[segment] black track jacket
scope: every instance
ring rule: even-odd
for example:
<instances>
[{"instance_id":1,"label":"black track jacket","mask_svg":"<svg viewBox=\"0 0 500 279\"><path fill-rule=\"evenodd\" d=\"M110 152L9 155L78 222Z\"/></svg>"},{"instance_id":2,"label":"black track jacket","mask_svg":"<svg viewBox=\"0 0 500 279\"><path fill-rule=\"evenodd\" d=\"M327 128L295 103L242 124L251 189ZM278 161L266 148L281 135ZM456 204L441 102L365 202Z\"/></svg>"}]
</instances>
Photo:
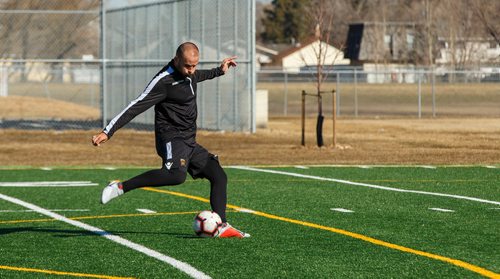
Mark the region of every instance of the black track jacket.
<instances>
[{"instance_id":1,"label":"black track jacket","mask_svg":"<svg viewBox=\"0 0 500 279\"><path fill-rule=\"evenodd\" d=\"M129 122L136 116L155 105L155 129L156 137L160 139L165 143L175 138L180 138L194 144L196 134L197 106L196 102L197 90L197 83L205 80L214 78L225 74L219 67L208 70L196 70L192 76L183 76L174 66L172 59L168 64L159 71L146 87L143 93L130 103L123 111L113 118L103 131L110 139L115 132Z\"/></svg>"}]
</instances>

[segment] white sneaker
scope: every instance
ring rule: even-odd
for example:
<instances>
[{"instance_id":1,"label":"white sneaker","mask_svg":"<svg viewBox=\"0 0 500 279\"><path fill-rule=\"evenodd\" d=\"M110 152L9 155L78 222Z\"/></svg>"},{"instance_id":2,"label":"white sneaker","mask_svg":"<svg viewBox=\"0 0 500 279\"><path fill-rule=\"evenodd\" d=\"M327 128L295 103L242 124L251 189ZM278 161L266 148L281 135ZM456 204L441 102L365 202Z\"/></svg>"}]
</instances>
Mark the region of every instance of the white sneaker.
<instances>
[{"instance_id":1,"label":"white sneaker","mask_svg":"<svg viewBox=\"0 0 500 279\"><path fill-rule=\"evenodd\" d=\"M104 204L108 203L111 200L123 194L124 192L122 188L122 183L119 181L111 181L103 190L101 199L101 203Z\"/></svg>"}]
</instances>

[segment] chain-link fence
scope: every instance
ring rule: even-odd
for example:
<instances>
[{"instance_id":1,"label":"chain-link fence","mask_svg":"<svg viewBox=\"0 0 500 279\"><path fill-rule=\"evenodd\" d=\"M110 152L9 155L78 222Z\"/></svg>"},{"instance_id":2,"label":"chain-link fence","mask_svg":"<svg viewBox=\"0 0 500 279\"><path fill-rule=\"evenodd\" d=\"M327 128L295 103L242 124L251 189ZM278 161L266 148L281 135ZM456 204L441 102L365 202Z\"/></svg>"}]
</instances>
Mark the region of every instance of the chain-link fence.
<instances>
[{"instance_id":1,"label":"chain-link fence","mask_svg":"<svg viewBox=\"0 0 500 279\"><path fill-rule=\"evenodd\" d=\"M383 71L364 71L360 68L354 68L322 73L327 76L321 86L321 91L325 91L323 95L323 113L331 115L334 105L331 92L335 91L335 103L337 116L348 117L500 117L500 68L489 71L441 71L437 72L429 70ZM301 97L302 91L313 94L317 92L315 72L288 73L281 70L262 70L257 73L258 79L257 89L268 90L269 100L269 114L273 116L286 116L301 115ZM308 96L306 100L306 114L317 114L318 110L317 98Z\"/></svg>"},{"instance_id":2,"label":"chain-link fence","mask_svg":"<svg viewBox=\"0 0 500 279\"><path fill-rule=\"evenodd\" d=\"M178 46L184 41L191 41L197 44L200 50L200 64L198 68L207 69L219 66L223 58L237 56L238 66L236 70L231 70L223 77L199 84L198 91L199 127L218 130L247 131L254 130L253 113L254 72L253 68L254 2L250 0L241 1L223 0L206 1L202 0L190 1L158 1L131 6L105 7L105 46L106 56L110 60L106 62L105 85L107 94L104 100L104 119L108 120L121 111L145 86L158 70L172 59ZM135 123L153 123L153 114L151 111L136 118Z\"/></svg>"},{"instance_id":3,"label":"chain-link fence","mask_svg":"<svg viewBox=\"0 0 500 279\"><path fill-rule=\"evenodd\" d=\"M49 1L5 0L0 3L0 73L0 128L59 128L94 127L100 122L100 92L99 87L100 77L99 62L100 14L98 1Z\"/></svg>"},{"instance_id":4,"label":"chain-link fence","mask_svg":"<svg viewBox=\"0 0 500 279\"><path fill-rule=\"evenodd\" d=\"M218 79L200 84L198 101L199 115L198 123L201 128L222 130L254 131L256 108L254 64L255 8L254 0L174 0L152 1L147 0L125 1L98 0L64 1L0 0L0 115L0 128L75 129L100 128L140 94L153 75L173 57L176 47L186 40L198 43L201 53L200 68L210 68L218 65L224 57L237 55L239 64L237 69ZM322 87L323 92L335 90L337 114L343 117L370 117L401 116L418 117L465 116L500 117L500 75L497 68L490 72L478 71L454 71L434 72L426 70L391 72L369 72L359 68L330 72ZM261 70L258 74L258 89L268 90L269 115L276 116L300 114L301 92L316 93L314 74L308 72L294 73ZM152 112L148 112L136 118L128 127L151 127L153 122ZM332 94L324 94L323 109L326 114L333 112ZM314 97L308 97L306 110L312 115L318 110Z\"/></svg>"},{"instance_id":5,"label":"chain-link fence","mask_svg":"<svg viewBox=\"0 0 500 279\"><path fill-rule=\"evenodd\" d=\"M173 58L177 45L189 40L197 43L201 51L199 68L209 68L218 66L223 58L234 55L238 56L238 68L218 79L200 84L198 91L199 127L209 129L243 131L254 131L254 93L255 89L254 60L254 29L255 5L254 0L235 1L229 0L178 0L156 1L147 0L127 1L96 0L74 1L55 0L49 1L15 0L0 1L0 116L0 128L33 128L46 129L101 128L140 94L157 72ZM133 120L129 127L151 128L154 121L151 110Z\"/></svg>"}]
</instances>

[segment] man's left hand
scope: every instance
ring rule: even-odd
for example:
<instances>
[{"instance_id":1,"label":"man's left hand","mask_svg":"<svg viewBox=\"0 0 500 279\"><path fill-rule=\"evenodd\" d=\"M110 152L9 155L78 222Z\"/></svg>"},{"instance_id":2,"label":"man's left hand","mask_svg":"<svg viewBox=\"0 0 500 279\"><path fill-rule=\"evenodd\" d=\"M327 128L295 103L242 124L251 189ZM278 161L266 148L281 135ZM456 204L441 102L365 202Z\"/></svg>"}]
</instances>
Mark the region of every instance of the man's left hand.
<instances>
[{"instance_id":1,"label":"man's left hand","mask_svg":"<svg viewBox=\"0 0 500 279\"><path fill-rule=\"evenodd\" d=\"M225 74L229 68L232 67L236 67L237 65L236 61L234 60L238 57L236 56L232 56L234 57L225 58L222 62L220 68Z\"/></svg>"}]
</instances>

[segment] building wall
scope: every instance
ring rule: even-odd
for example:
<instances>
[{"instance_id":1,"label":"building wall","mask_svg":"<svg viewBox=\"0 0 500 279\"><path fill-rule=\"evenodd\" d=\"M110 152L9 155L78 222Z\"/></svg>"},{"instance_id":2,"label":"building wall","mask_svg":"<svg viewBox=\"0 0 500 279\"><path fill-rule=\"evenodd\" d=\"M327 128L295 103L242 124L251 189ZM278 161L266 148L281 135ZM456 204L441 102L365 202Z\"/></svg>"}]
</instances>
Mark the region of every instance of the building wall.
<instances>
[{"instance_id":1,"label":"building wall","mask_svg":"<svg viewBox=\"0 0 500 279\"><path fill-rule=\"evenodd\" d=\"M346 65L350 64L350 60L344 58L344 53L336 48L323 42L321 46L319 40L287 56L282 59L282 65L283 69L289 72L299 72L301 67L310 66L314 66L318 65L318 54L321 49L325 54L321 60L323 65Z\"/></svg>"}]
</instances>

